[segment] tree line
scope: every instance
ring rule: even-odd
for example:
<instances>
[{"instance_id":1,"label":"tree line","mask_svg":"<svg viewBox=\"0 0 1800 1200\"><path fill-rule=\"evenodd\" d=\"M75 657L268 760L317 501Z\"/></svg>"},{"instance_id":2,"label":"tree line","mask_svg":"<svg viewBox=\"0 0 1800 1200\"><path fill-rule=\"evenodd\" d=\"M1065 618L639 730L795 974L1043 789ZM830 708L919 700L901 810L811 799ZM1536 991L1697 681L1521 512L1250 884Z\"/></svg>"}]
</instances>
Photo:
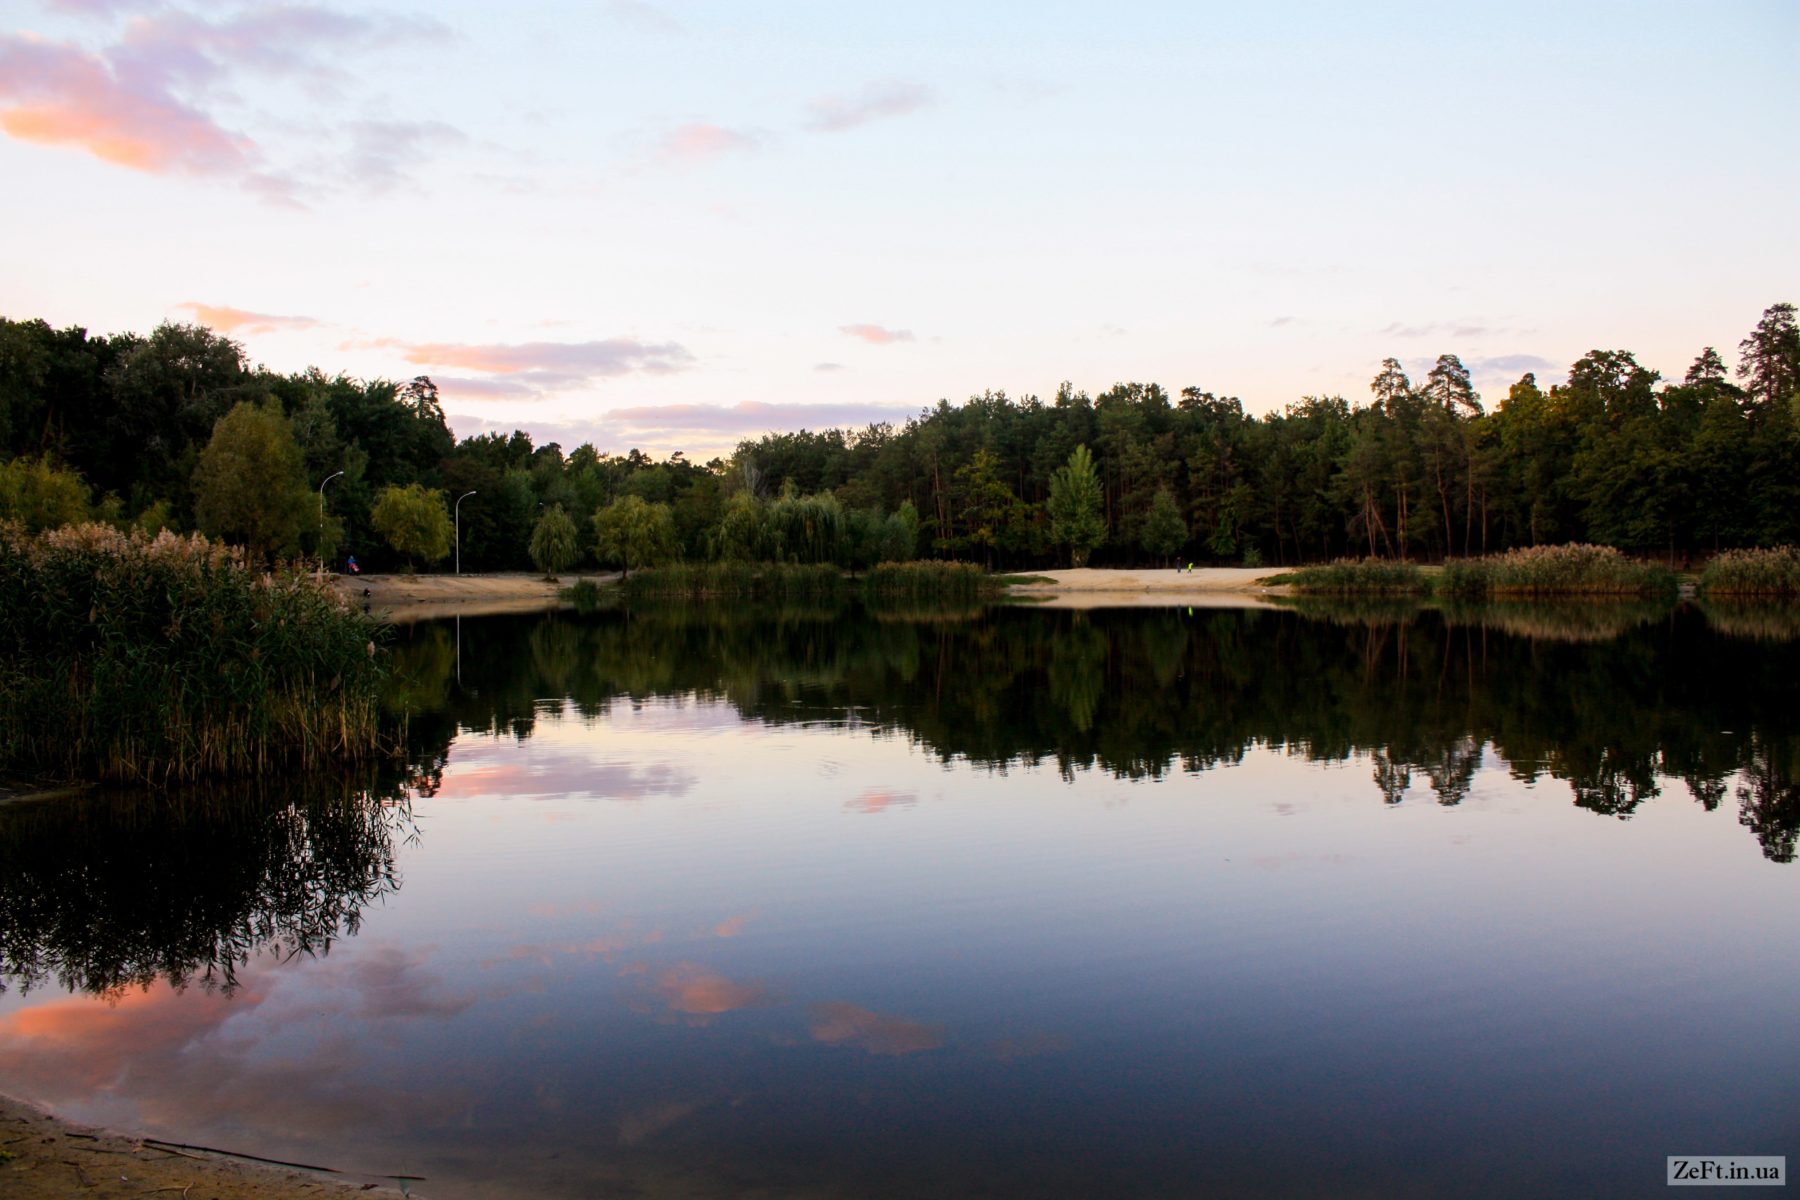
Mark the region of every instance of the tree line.
<instances>
[{"instance_id":1,"label":"tree line","mask_svg":"<svg viewBox=\"0 0 1800 1200\"><path fill-rule=\"evenodd\" d=\"M238 343L197 325L165 324L144 337L0 319L0 514L36 527L94 518L125 527L197 529L245 543L264 557L356 555L373 568L445 559L455 512L463 570L562 568L589 559L628 567L672 558L833 562L852 567L917 556L961 558L1001 567L1194 561L1273 565L1358 556L1432 560L1577 540L1670 559L1732 547L1800 542L1800 335L1794 304L1773 304L1739 345L1735 368L1707 346L1679 381L1664 379L1623 350L1593 350L1572 365L1566 381L1545 387L1527 373L1490 406L1457 356L1445 353L1418 382L1392 357L1381 364L1366 399L1310 395L1265 416L1247 414L1236 397L1129 381L1092 396L1065 383L1050 400L991 391L924 410L903 424L764 434L709 462L534 443L524 432L454 439L430 379L361 381L315 369L284 375L250 365Z\"/></svg>"}]
</instances>

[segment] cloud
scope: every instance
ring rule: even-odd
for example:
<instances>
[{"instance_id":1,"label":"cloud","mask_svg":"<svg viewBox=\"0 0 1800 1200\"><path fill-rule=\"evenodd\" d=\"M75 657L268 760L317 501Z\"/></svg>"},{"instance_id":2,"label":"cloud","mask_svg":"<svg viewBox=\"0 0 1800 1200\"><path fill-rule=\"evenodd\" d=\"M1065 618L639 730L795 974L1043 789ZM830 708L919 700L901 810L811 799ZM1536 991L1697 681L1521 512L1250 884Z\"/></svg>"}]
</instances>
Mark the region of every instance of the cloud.
<instances>
[{"instance_id":1,"label":"cloud","mask_svg":"<svg viewBox=\"0 0 1800 1200\"><path fill-rule=\"evenodd\" d=\"M809 1031L814 1040L827 1044L858 1047L873 1055L898 1056L936 1049L944 1045L942 1030L907 1018L879 1013L844 1002L826 1002L810 1006L812 1021Z\"/></svg>"},{"instance_id":2,"label":"cloud","mask_svg":"<svg viewBox=\"0 0 1800 1200\"><path fill-rule=\"evenodd\" d=\"M81 150L107 163L150 174L234 179L247 191L277 204L296 205L300 189L293 175L270 167L263 147L247 133L225 127L208 108L213 101L242 103L230 86L234 76L302 78L316 85L355 79L343 62L350 51L444 37L446 29L433 21L409 18L373 18L316 6L282 5L247 9L214 21L174 9L132 18L117 41L96 51L26 35L0 35L0 130L20 141ZM125 6L92 1L63 7L82 15L107 16ZM409 148L415 151L424 144L416 137Z\"/></svg>"},{"instance_id":3,"label":"cloud","mask_svg":"<svg viewBox=\"0 0 1800 1200\"><path fill-rule=\"evenodd\" d=\"M915 340L913 333L909 330L892 330L879 325L863 323L843 325L837 329L843 335L856 338L872 345L885 345L903 342L911 342Z\"/></svg>"},{"instance_id":4,"label":"cloud","mask_svg":"<svg viewBox=\"0 0 1800 1200\"><path fill-rule=\"evenodd\" d=\"M882 788L871 788L864 791L843 806L848 811L870 814L882 813L890 808L903 808L912 806L918 802L915 793Z\"/></svg>"},{"instance_id":5,"label":"cloud","mask_svg":"<svg viewBox=\"0 0 1800 1200\"><path fill-rule=\"evenodd\" d=\"M882 80L865 85L855 96L826 96L810 102L808 108L811 115L806 127L817 132L844 132L876 120L909 114L931 103L931 93L923 85L899 80Z\"/></svg>"},{"instance_id":6,"label":"cloud","mask_svg":"<svg viewBox=\"0 0 1800 1200\"><path fill-rule=\"evenodd\" d=\"M671 1011L689 1017L708 1018L760 1004L769 999L768 988L758 983L740 984L695 963L682 962L657 970L652 979L651 988L667 1005Z\"/></svg>"},{"instance_id":7,"label":"cloud","mask_svg":"<svg viewBox=\"0 0 1800 1200\"><path fill-rule=\"evenodd\" d=\"M694 122L679 126L661 138L655 149L655 157L665 162L680 164L696 164L717 158L728 153L753 150L761 143L756 135L704 122Z\"/></svg>"},{"instance_id":8,"label":"cloud","mask_svg":"<svg viewBox=\"0 0 1800 1200\"><path fill-rule=\"evenodd\" d=\"M265 334L287 329L301 330L317 327L320 323L317 319L303 316L284 316L252 312L234 307L209 305L197 302L187 302L176 306L191 313L197 322L221 333Z\"/></svg>"},{"instance_id":9,"label":"cloud","mask_svg":"<svg viewBox=\"0 0 1800 1200\"><path fill-rule=\"evenodd\" d=\"M846 369L844 364L829 361L816 363L811 370L822 373L842 371Z\"/></svg>"},{"instance_id":10,"label":"cloud","mask_svg":"<svg viewBox=\"0 0 1800 1200\"><path fill-rule=\"evenodd\" d=\"M533 398L544 392L565 390L628 374L665 375L687 369L696 359L685 347L673 342L655 343L626 338L574 342L488 343L412 343L390 338L341 342L339 349L395 349L406 363L422 367L441 367L479 372L493 378L475 379L454 377L437 381L444 394L490 399Z\"/></svg>"},{"instance_id":11,"label":"cloud","mask_svg":"<svg viewBox=\"0 0 1800 1200\"><path fill-rule=\"evenodd\" d=\"M0 35L0 128L16 139L43 145L75 147L115 165L154 174L228 175L249 173L257 155L250 139L222 128L205 114L157 86L125 84L104 60L76 49L30 38Z\"/></svg>"},{"instance_id":12,"label":"cloud","mask_svg":"<svg viewBox=\"0 0 1800 1200\"><path fill-rule=\"evenodd\" d=\"M874 423L907 419L916 410L886 405L858 403L826 404L772 403L745 401L731 406L692 404L622 407L603 414L607 424L626 430L670 432L687 431L723 434L747 434L810 428L859 427Z\"/></svg>"},{"instance_id":13,"label":"cloud","mask_svg":"<svg viewBox=\"0 0 1800 1200\"><path fill-rule=\"evenodd\" d=\"M350 175L371 191L387 191L410 179L417 167L434 150L467 142L467 138L461 131L438 121L416 122L367 120L352 123L346 127L350 137L350 146L346 155L346 167Z\"/></svg>"},{"instance_id":14,"label":"cloud","mask_svg":"<svg viewBox=\"0 0 1800 1200\"><path fill-rule=\"evenodd\" d=\"M758 914L752 912L729 917L717 924L713 929L714 936L723 939L733 938L741 935L748 922Z\"/></svg>"}]
</instances>

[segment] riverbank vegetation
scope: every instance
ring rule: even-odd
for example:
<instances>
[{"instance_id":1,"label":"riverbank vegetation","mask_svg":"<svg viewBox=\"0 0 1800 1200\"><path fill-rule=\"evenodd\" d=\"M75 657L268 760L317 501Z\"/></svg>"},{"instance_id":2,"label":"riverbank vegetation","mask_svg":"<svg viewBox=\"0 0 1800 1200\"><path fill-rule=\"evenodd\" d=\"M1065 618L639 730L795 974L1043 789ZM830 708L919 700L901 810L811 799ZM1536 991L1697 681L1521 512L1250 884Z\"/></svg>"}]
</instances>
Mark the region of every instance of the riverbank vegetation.
<instances>
[{"instance_id":1,"label":"riverbank vegetation","mask_svg":"<svg viewBox=\"0 0 1800 1200\"><path fill-rule=\"evenodd\" d=\"M352 610L333 590L303 572L254 570L243 551L193 536L129 534L91 523L32 535L15 525L0 525L0 770L47 779L87 779L154 783L315 767L376 756L383 745L378 692L382 671L375 654L376 621Z\"/></svg>"},{"instance_id":2,"label":"riverbank vegetation","mask_svg":"<svg viewBox=\"0 0 1800 1200\"><path fill-rule=\"evenodd\" d=\"M1447 600L1472 601L1499 598L1649 597L1674 595L1678 583L1674 572L1661 564L1634 560L1609 547L1574 544L1531 547L1471 559L1451 559L1430 572L1414 564L1377 559L1346 560L1303 568L1269 577L1265 583L1286 586L1303 595L1344 596L1436 596Z\"/></svg>"},{"instance_id":3,"label":"riverbank vegetation","mask_svg":"<svg viewBox=\"0 0 1800 1200\"><path fill-rule=\"evenodd\" d=\"M1699 590L1710 597L1800 597L1800 550L1793 546L1726 551L1710 560L1699 581Z\"/></svg>"},{"instance_id":4,"label":"riverbank vegetation","mask_svg":"<svg viewBox=\"0 0 1800 1200\"><path fill-rule=\"evenodd\" d=\"M828 564L778 564L739 562L671 565L640 570L621 581L620 591L627 600L658 598L716 599L725 598L777 602L807 602L860 596L868 600L893 602L966 603L999 596L1005 589L999 579L968 563L928 561L880 564L857 576ZM587 583L566 592L581 606L593 607L600 595L599 588Z\"/></svg>"},{"instance_id":5,"label":"riverbank vegetation","mask_svg":"<svg viewBox=\"0 0 1800 1200\"><path fill-rule=\"evenodd\" d=\"M1093 395L1066 384L1050 398L985 391L959 404L942 399L902 424L765 434L710 462L535 443L522 432L453 439L432 380L365 382L312 370L284 376L250 366L237 343L196 326L164 325L149 335L96 336L35 321L0 321L0 510L38 528L80 519L262 539L268 556L353 554L373 570L438 559L438 543L408 551L380 533L374 515L384 489L420 487L438 510L465 496L459 518L464 571L528 570L532 529L558 504L580 530L581 554L609 566L736 561L823 563L853 569L922 557L974 561L996 570L1187 561L1275 567L1356 557L1438 562L1542 545L1589 543L1678 563L1734 548L1800 543L1800 333L1793 304L1773 304L1739 344L1735 367L1707 346L1679 378L1664 378L1623 349L1594 349L1555 383L1530 372L1482 396L1476 368L1453 355L1381 363L1365 397L1305 395L1261 416L1214 390L1125 381ZM207 496L207 473L195 471L229 419L268 486L258 495ZM641 539L619 542L619 522L593 519L634 497Z\"/></svg>"}]
</instances>

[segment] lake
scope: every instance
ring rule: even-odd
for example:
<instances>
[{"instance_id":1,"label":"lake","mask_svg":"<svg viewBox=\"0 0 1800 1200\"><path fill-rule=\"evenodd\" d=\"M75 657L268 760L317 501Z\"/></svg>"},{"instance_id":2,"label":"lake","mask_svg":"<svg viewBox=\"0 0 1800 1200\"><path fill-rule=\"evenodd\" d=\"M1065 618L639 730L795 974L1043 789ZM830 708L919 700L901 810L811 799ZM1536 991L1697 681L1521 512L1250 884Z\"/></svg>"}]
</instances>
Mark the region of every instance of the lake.
<instances>
[{"instance_id":1,"label":"lake","mask_svg":"<svg viewBox=\"0 0 1800 1200\"><path fill-rule=\"evenodd\" d=\"M1800 865L1800 649L1790 614L1641 606L1434 611L1392 607L913 612L716 606L424 623L396 630L396 706L410 708L407 763L381 773L0 809L0 1086L81 1121L369 1175L412 1175L422 1197L1588 1196L1661 1194L1668 1154L1800 1154Z\"/></svg>"}]
</instances>

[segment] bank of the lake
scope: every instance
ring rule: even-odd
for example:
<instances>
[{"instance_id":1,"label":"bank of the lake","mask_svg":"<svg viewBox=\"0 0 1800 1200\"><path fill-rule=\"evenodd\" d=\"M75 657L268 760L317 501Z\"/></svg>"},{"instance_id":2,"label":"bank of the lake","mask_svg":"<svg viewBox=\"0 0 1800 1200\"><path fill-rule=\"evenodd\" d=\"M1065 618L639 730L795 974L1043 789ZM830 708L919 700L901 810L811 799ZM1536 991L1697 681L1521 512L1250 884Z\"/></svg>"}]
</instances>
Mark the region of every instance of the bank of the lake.
<instances>
[{"instance_id":1,"label":"bank of the lake","mask_svg":"<svg viewBox=\"0 0 1800 1200\"><path fill-rule=\"evenodd\" d=\"M342 1196L386 1197L402 1195L394 1180L335 1169L324 1173L153 1141L67 1122L23 1100L0 1094L0 1193L12 1200L64 1200L72 1196L102 1198L177 1193L192 1200L314 1200Z\"/></svg>"}]
</instances>

